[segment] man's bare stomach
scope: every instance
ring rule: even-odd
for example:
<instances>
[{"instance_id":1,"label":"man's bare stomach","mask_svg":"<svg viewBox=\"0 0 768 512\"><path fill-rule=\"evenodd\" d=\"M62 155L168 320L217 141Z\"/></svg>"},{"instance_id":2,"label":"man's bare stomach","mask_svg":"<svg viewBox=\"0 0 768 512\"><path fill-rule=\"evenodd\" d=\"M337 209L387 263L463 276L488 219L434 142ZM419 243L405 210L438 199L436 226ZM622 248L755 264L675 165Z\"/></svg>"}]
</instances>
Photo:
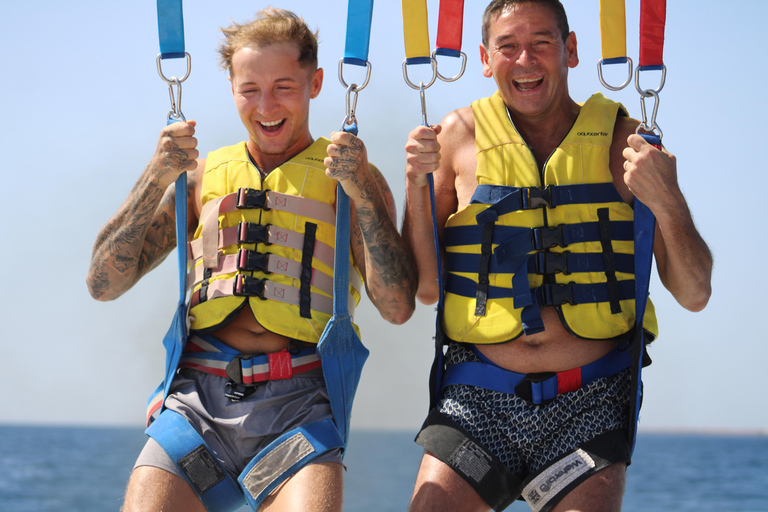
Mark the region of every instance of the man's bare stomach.
<instances>
[{"instance_id":1,"label":"man's bare stomach","mask_svg":"<svg viewBox=\"0 0 768 512\"><path fill-rule=\"evenodd\" d=\"M545 328L543 332L527 336L523 336L507 343L488 345L476 345L477 349L492 361L502 367L515 372L526 373L559 372L586 365L598 359L614 349L615 342L608 340L587 340L576 338L565 330L554 308L542 308L541 313Z\"/></svg>"},{"instance_id":2,"label":"man's bare stomach","mask_svg":"<svg viewBox=\"0 0 768 512\"><path fill-rule=\"evenodd\" d=\"M290 339L284 336L266 330L255 318L249 305L247 303L236 317L224 327L214 332L214 336L231 347L246 354L274 353L289 347Z\"/></svg>"}]
</instances>

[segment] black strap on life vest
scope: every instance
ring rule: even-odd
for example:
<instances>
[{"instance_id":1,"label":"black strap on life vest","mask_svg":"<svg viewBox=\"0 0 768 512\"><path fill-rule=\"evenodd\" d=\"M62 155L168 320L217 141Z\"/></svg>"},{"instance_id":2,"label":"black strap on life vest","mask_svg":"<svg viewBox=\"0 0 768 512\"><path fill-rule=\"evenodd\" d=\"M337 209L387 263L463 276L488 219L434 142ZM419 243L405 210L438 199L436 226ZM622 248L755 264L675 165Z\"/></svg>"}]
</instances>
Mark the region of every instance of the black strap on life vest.
<instances>
[{"instance_id":1,"label":"black strap on life vest","mask_svg":"<svg viewBox=\"0 0 768 512\"><path fill-rule=\"evenodd\" d=\"M485 316L488 296L490 264L493 251L492 245L493 237L493 232L495 223L493 221L483 224L480 262L478 272L478 283L476 293L476 303L475 316Z\"/></svg>"},{"instance_id":2,"label":"black strap on life vest","mask_svg":"<svg viewBox=\"0 0 768 512\"><path fill-rule=\"evenodd\" d=\"M616 260L612 245L611 233L609 215L609 208L599 208L597 211L600 229L602 251L609 296L609 302L612 314L617 314L621 312L621 307L619 299L619 295L618 282L616 276Z\"/></svg>"},{"instance_id":3,"label":"black strap on life vest","mask_svg":"<svg viewBox=\"0 0 768 512\"><path fill-rule=\"evenodd\" d=\"M300 283L300 315L304 318L311 318L311 298L312 260L315 249L315 245L317 224L309 222L305 222L305 228L302 255L302 269Z\"/></svg>"}]
</instances>

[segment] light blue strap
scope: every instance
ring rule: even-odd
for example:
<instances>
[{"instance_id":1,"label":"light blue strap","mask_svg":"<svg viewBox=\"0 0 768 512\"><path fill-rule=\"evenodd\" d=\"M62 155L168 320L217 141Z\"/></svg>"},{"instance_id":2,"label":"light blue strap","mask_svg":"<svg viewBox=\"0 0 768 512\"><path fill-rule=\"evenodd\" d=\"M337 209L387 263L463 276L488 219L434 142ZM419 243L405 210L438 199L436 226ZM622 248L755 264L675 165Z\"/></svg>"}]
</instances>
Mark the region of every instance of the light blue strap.
<instances>
[{"instance_id":1,"label":"light blue strap","mask_svg":"<svg viewBox=\"0 0 768 512\"><path fill-rule=\"evenodd\" d=\"M203 439L184 417L174 411L165 409L146 431L165 451L198 495L209 512L226 512L238 510L245 504L243 493L237 483L220 464Z\"/></svg>"},{"instance_id":2,"label":"light blue strap","mask_svg":"<svg viewBox=\"0 0 768 512\"><path fill-rule=\"evenodd\" d=\"M346 41L343 62L361 66L366 66L368 59L370 35L373 10L373 0L349 0L348 7Z\"/></svg>"},{"instance_id":3,"label":"light blue strap","mask_svg":"<svg viewBox=\"0 0 768 512\"><path fill-rule=\"evenodd\" d=\"M265 499L286 480L319 456L333 449L344 448L345 444L332 420L328 418L302 426L283 434L261 451L246 467L238 478L238 482L245 491L245 499L252 510L256 511Z\"/></svg>"},{"instance_id":4,"label":"light blue strap","mask_svg":"<svg viewBox=\"0 0 768 512\"><path fill-rule=\"evenodd\" d=\"M161 386L163 390L163 403L168 393L186 342L187 329L186 324L186 304L187 234L187 198L188 194L187 173L183 172L175 182L175 208L179 297L175 315L171 325L165 336L163 343L166 350L166 359L165 376ZM184 42L182 8L182 0L157 0L158 25L161 53L161 57L173 58L184 56ZM181 118L169 116L166 121L168 125L181 120Z\"/></svg>"},{"instance_id":5,"label":"light blue strap","mask_svg":"<svg viewBox=\"0 0 768 512\"><path fill-rule=\"evenodd\" d=\"M160 53L162 59L171 58L181 58L185 56L184 30L183 23L182 0L157 0L158 24L158 28L160 44Z\"/></svg>"}]
</instances>

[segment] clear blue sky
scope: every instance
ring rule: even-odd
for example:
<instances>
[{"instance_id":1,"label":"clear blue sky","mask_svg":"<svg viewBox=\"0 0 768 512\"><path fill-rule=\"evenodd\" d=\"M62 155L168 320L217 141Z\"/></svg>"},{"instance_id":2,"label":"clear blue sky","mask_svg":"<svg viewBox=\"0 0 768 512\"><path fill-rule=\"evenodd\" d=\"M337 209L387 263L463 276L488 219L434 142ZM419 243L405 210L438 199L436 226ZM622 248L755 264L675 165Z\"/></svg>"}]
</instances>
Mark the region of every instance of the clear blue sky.
<instances>
[{"instance_id":1,"label":"clear blue sky","mask_svg":"<svg viewBox=\"0 0 768 512\"><path fill-rule=\"evenodd\" d=\"M0 358L0 422L69 423L141 425L146 397L161 379L164 356L161 341L176 302L175 258L171 258L119 300L104 304L91 300L84 283L95 235L122 202L150 157L169 108L168 91L154 69L158 49L154 2L10 2L0 19L0 117L0 147L3 157L4 190L0 218L1 247L6 260L0 304L3 348ZM760 213L766 186L761 125L768 115L763 98L765 70L762 60L768 3L739 0L728 3L690 0L669 2L665 60L669 69L658 115L666 146L678 157L679 178L699 228L714 253L716 262L711 303L703 313L692 314L679 307L655 278L651 288L662 332L650 351L655 363L645 371L646 396L640 428L767 429L768 411L763 390L765 362L768 358L761 290L768 288L761 262L766 250ZM354 410L353 427L417 429L427 411L427 371L432 358L433 308L420 306L414 318L402 327L389 326L366 304L358 313L365 343L371 351ZM383 170L401 211L404 200L404 145L408 131L420 122L418 93L405 85L400 68L404 55L399 1L380 1L375 4L370 56L374 71L370 86L359 95L358 121L372 161ZM184 85L182 108L188 119L197 119L201 154L246 138L235 112L226 75L217 68L215 51L221 26L251 17L264 3L239 1L186 3L185 10L186 43L193 60L192 75ZM307 2L294 0L273 4L296 11L321 32L321 65L326 69L324 89L312 105L312 133L317 137L338 129L344 116L344 91L337 78L337 63L343 53L346 1ZM579 102L598 90L624 103L635 118L640 115L639 96L633 88L613 94L600 87L595 70L599 55L598 0L565 0L573 31L577 33L581 63L571 74L571 95ZM470 60L464 78L453 84L438 83L426 92L429 121L435 123L449 112L494 91L493 80L482 78L478 54L480 18L485 2L466 2L464 46ZM636 58L639 0L627 0L629 54ZM438 0L429 0L432 45L436 32Z\"/></svg>"}]
</instances>

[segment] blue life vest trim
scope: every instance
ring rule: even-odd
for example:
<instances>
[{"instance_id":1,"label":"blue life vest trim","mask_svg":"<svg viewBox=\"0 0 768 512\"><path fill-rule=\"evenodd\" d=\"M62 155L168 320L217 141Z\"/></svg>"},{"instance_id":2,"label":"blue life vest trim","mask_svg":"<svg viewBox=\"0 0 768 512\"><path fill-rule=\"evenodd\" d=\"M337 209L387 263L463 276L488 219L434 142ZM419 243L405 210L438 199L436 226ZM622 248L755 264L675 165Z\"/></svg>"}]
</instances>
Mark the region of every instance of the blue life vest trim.
<instances>
[{"instance_id":1,"label":"blue life vest trim","mask_svg":"<svg viewBox=\"0 0 768 512\"><path fill-rule=\"evenodd\" d=\"M525 286L525 293L536 298L536 302L541 306L547 306L560 305L565 303L574 304L579 304L601 302L609 302L609 293L606 283L569 283L567 284L546 284L532 289ZM453 293L461 296L473 298L478 284L472 279L452 274L448 274L446 278L446 292ZM488 297L494 299L517 297L515 288L488 286ZM623 280L618 283L620 296L620 300L629 300L635 298L635 280ZM525 278L527 283L527 274L523 274ZM517 302L514 308L518 308Z\"/></svg>"},{"instance_id":2,"label":"blue life vest trim","mask_svg":"<svg viewBox=\"0 0 768 512\"><path fill-rule=\"evenodd\" d=\"M624 202L612 183L599 183L597 184L584 184L540 187L518 187L494 185L478 185L471 199L471 204L490 204L489 208L475 216L478 223L494 222L499 216L512 212L527 210L543 207L552 208L563 205L595 203Z\"/></svg>"},{"instance_id":3,"label":"blue life vest trim","mask_svg":"<svg viewBox=\"0 0 768 512\"><path fill-rule=\"evenodd\" d=\"M571 253L537 252L527 262L527 273L544 275L558 273L569 274L581 272L605 272L605 266L603 253ZM451 272L460 272L475 273L479 267L482 254L456 253L451 253L446 262L446 271ZM515 260L506 260L500 261L496 258L492 258L490 262L489 273L494 274L513 273L518 271L521 265ZM615 271L631 274L634 272L634 254L615 253L616 267Z\"/></svg>"},{"instance_id":4,"label":"blue life vest trim","mask_svg":"<svg viewBox=\"0 0 768 512\"><path fill-rule=\"evenodd\" d=\"M494 252L496 258L508 259L526 254L534 250L544 250L557 245L563 247L574 243L591 242L597 242L601 240L599 222L589 222L577 224L568 224L552 227L542 227L532 228L494 225L494 230L492 243L497 246ZM444 233L446 247L477 244L482 238L483 225L460 226L446 227ZM634 237L634 227L632 221L610 221L612 239L618 241L631 241Z\"/></svg>"}]
</instances>

